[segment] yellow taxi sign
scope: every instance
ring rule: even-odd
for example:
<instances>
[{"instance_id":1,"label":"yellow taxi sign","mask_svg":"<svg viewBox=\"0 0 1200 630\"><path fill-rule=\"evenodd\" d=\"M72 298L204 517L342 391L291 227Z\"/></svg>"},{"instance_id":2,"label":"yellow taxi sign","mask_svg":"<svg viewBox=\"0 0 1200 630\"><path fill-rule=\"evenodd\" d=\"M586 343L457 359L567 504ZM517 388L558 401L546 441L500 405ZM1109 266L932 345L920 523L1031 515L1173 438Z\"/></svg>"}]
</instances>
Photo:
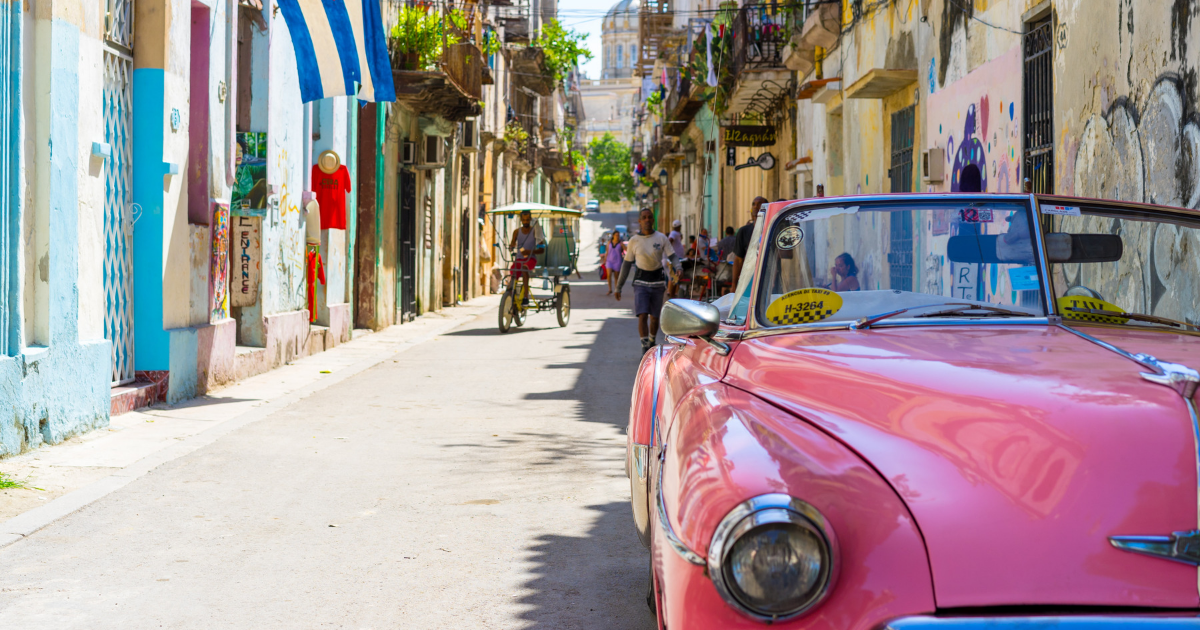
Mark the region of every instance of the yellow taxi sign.
<instances>
[{"instance_id":1,"label":"yellow taxi sign","mask_svg":"<svg viewBox=\"0 0 1200 630\"><path fill-rule=\"evenodd\" d=\"M1086 296L1064 296L1057 299L1057 304L1063 318L1070 320L1117 324L1124 324L1128 323L1128 318L1118 317L1098 313L1095 311L1105 311L1115 313L1124 313L1123 309L1106 301Z\"/></svg>"},{"instance_id":2,"label":"yellow taxi sign","mask_svg":"<svg viewBox=\"0 0 1200 630\"><path fill-rule=\"evenodd\" d=\"M843 300L839 294L823 288L806 288L787 293L774 300L767 308L766 318L775 325L791 325L811 323L823 320L837 313L843 307Z\"/></svg>"}]
</instances>

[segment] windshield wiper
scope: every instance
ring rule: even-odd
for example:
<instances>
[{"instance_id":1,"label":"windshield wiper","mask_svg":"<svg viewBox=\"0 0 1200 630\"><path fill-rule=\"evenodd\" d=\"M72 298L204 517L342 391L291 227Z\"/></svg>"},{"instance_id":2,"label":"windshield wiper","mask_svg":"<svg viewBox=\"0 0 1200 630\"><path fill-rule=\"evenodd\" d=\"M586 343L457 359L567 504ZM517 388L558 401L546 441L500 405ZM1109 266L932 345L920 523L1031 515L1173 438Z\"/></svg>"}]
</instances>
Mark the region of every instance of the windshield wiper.
<instances>
[{"instance_id":1,"label":"windshield wiper","mask_svg":"<svg viewBox=\"0 0 1200 630\"><path fill-rule=\"evenodd\" d=\"M1094 309L1074 307L1065 307L1064 310L1074 312L1104 316L1109 317L1129 319L1177 327L1185 327L1200 331L1200 326L1167 318L1156 316L1137 313L1119 312L1102 309Z\"/></svg>"},{"instance_id":2,"label":"windshield wiper","mask_svg":"<svg viewBox=\"0 0 1200 630\"><path fill-rule=\"evenodd\" d=\"M878 322L910 311L941 306L953 306L957 308L943 310L914 316L914 318L921 317L931 317L955 315L972 310L986 310L998 315L1030 317L1030 314L986 305L977 305L966 303L935 303L926 305L910 307L858 319L850 324L849 328L853 330L868 329L872 325Z\"/></svg>"},{"instance_id":3,"label":"windshield wiper","mask_svg":"<svg viewBox=\"0 0 1200 630\"><path fill-rule=\"evenodd\" d=\"M967 311L978 310L988 311L989 313L997 315L1009 316L1032 317L1030 313L1016 311L988 305L960 304L947 304L947 306L956 306L957 308L948 309L931 313L927 313L914 316L915 317L929 317L948 316L961 314Z\"/></svg>"}]
</instances>

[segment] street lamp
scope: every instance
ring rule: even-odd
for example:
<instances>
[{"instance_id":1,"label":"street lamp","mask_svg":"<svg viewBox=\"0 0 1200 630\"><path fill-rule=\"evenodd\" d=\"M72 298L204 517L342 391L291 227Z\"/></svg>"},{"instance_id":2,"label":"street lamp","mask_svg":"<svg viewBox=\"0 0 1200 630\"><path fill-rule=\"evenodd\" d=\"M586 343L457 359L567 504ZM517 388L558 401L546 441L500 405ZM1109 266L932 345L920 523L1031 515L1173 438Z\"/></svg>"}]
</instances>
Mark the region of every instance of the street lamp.
<instances>
[{"instance_id":1,"label":"street lamp","mask_svg":"<svg viewBox=\"0 0 1200 630\"><path fill-rule=\"evenodd\" d=\"M669 179L669 172L664 168L660 170L659 177L659 181L662 186L665 187L668 185Z\"/></svg>"}]
</instances>

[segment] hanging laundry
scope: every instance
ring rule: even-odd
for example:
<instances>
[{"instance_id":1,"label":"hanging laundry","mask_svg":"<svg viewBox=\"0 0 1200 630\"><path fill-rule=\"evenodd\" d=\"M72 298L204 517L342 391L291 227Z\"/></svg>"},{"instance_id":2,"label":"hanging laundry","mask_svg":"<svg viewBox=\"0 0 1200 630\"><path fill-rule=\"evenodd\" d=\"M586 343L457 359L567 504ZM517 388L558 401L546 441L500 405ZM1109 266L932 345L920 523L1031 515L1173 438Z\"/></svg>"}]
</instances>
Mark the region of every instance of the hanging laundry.
<instances>
[{"instance_id":1,"label":"hanging laundry","mask_svg":"<svg viewBox=\"0 0 1200 630\"><path fill-rule=\"evenodd\" d=\"M706 26L705 29L707 35L706 56L706 66L708 70L706 81L707 85L711 87L716 87L718 83L713 62L712 50L713 38L713 33L711 27Z\"/></svg>"}]
</instances>

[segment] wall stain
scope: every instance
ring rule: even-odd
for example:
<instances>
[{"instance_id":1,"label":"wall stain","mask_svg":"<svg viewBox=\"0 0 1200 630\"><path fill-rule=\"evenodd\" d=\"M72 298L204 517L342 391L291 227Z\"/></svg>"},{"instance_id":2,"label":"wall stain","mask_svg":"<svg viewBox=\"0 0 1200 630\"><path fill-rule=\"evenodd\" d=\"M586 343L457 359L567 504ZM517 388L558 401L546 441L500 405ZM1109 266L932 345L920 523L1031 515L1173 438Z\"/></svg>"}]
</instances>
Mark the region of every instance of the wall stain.
<instances>
[{"instance_id":1,"label":"wall stain","mask_svg":"<svg viewBox=\"0 0 1200 630\"><path fill-rule=\"evenodd\" d=\"M961 26L964 32L964 37L969 36L968 21L973 17L974 11L973 2L964 2L946 1L943 5L941 24L941 30L938 35L939 56L938 73L938 86L945 85L945 78L951 57L952 40L955 29Z\"/></svg>"}]
</instances>

